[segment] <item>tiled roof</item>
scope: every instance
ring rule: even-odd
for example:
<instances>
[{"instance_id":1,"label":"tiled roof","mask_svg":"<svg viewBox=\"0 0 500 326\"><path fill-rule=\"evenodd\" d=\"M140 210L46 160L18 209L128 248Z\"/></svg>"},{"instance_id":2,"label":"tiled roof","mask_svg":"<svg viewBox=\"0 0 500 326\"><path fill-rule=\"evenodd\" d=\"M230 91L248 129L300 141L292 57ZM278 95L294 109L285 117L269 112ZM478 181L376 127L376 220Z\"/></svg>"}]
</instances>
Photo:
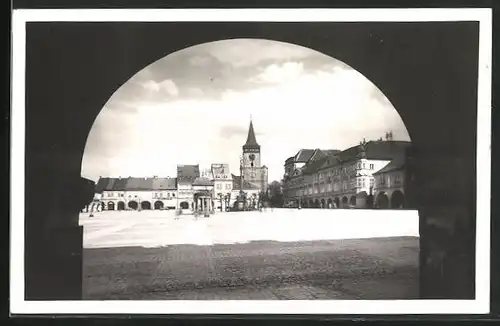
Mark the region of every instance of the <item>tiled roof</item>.
<instances>
[{"instance_id":1,"label":"tiled roof","mask_svg":"<svg viewBox=\"0 0 500 326\"><path fill-rule=\"evenodd\" d=\"M310 158L311 158L315 151L314 149L301 149L295 156L295 162L298 163L304 163L308 162Z\"/></svg>"},{"instance_id":2,"label":"tiled roof","mask_svg":"<svg viewBox=\"0 0 500 326\"><path fill-rule=\"evenodd\" d=\"M153 189L153 179L151 178L140 178L132 177L127 179L126 188L128 190L148 190Z\"/></svg>"},{"instance_id":3,"label":"tiled roof","mask_svg":"<svg viewBox=\"0 0 500 326\"><path fill-rule=\"evenodd\" d=\"M358 145L347 149L345 151L331 150L314 150L307 163L302 169L302 174L313 174L319 171L319 170L334 166L342 162L346 162L356 160L361 154L363 150L362 145ZM369 141L364 146L364 154L366 159L379 160L397 160L397 162L404 162L405 156L405 150L409 147L411 143L406 141Z\"/></svg>"},{"instance_id":4,"label":"tiled roof","mask_svg":"<svg viewBox=\"0 0 500 326\"><path fill-rule=\"evenodd\" d=\"M197 178L200 176L200 172L199 165L178 165L177 168L177 177L179 182L192 182Z\"/></svg>"},{"instance_id":5,"label":"tiled roof","mask_svg":"<svg viewBox=\"0 0 500 326\"><path fill-rule=\"evenodd\" d=\"M103 190L107 188L110 181L110 178L106 177L100 177L98 181L95 186L95 192L98 193L102 193Z\"/></svg>"},{"instance_id":6,"label":"tiled roof","mask_svg":"<svg viewBox=\"0 0 500 326\"><path fill-rule=\"evenodd\" d=\"M412 143L405 141L369 141L364 145L365 151L365 159L382 160L390 160L394 159L398 157L404 157L405 153L405 149ZM339 158L343 161L348 161L355 160L362 152L362 145L356 145L341 152L337 154Z\"/></svg>"},{"instance_id":7,"label":"tiled roof","mask_svg":"<svg viewBox=\"0 0 500 326\"><path fill-rule=\"evenodd\" d=\"M303 174L312 174L316 172L322 167L323 167L325 163L328 159L327 155L319 157L318 158L314 160L309 162L304 168L303 170Z\"/></svg>"},{"instance_id":8,"label":"tiled roof","mask_svg":"<svg viewBox=\"0 0 500 326\"><path fill-rule=\"evenodd\" d=\"M335 155L341 152L341 150L335 149L329 149L325 150L320 150L326 154L332 156L330 155Z\"/></svg>"},{"instance_id":9,"label":"tiled roof","mask_svg":"<svg viewBox=\"0 0 500 326\"><path fill-rule=\"evenodd\" d=\"M397 158L393 160L388 164L378 171L377 171L372 175L377 175L394 171L401 170L404 168L405 164L405 163L404 159L398 158Z\"/></svg>"},{"instance_id":10,"label":"tiled roof","mask_svg":"<svg viewBox=\"0 0 500 326\"><path fill-rule=\"evenodd\" d=\"M193 186L211 186L214 184L213 180L210 179L205 177L199 177L195 179L193 183Z\"/></svg>"},{"instance_id":11,"label":"tiled roof","mask_svg":"<svg viewBox=\"0 0 500 326\"><path fill-rule=\"evenodd\" d=\"M153 189L157 190L170 189L176 189L177 187L176 182L176 178L155 178L153 181Z\"/></svg>"},{"instance_id":12,"label":"tiled roof","mask_svg":"<svg viewBox=\"0 0 500 326\"><path fill-rule=\"evenodd\" d=\"M103 191L111 191L109 190L118 191L146 190L157 190L176 189L176 178L137 178L133 177L123 178L111 178L107 177L105 178L100 178L96 185L96 193L100 193Z\"/></svg>"}]
</instances>

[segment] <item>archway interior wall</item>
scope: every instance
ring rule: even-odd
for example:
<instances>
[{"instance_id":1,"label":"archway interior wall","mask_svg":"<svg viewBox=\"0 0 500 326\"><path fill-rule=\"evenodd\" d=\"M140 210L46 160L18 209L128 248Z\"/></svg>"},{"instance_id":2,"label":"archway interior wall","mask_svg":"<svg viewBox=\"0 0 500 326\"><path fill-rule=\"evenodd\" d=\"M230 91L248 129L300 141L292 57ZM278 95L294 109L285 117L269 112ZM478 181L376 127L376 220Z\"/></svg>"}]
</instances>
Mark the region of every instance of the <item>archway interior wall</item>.
<instances>
[{"instance_id":1,"label":"archway interior wall","mask_svg":"<svg viewBox=\"0 0 500 326\"><path fill-rule=\"evenodd\" d=\"M154 24L130 23L118 29L110 24L87 25L83 28L81 24L35 23L26 25L26 97L32 100L26 102L26 174L33 177L26 178L26 225L27 229L26 244L27 256L36 257L40 251L36 248L55 246L60 236L52 234L53 246L36 234L39 227L57 213L61 222L76 214L92 194L86 180L80 179L82 157L88 134L99 112L114 91L139 70L164 55L191 45L229 38L263 38L301 44L343 61L362 73L383 91L399 112L410 134L415 149L410 166L418 182L409 185L408 195L421 210L421 217L426 224L429 216L454 219L444 202L436 206L431 199L449 191L458 199L454 207L464 212L463 223L469 231L475 220L475 167L477 87L477 66L478 23L473 22L425 23L421 24L369 23L357 24L333 23L259 23L260 29L252 23L188 23ZM65 288L57 284L65 276L54 269L50 280L44 279L26 285L28 298L35 296L29 289L35 284L52 284L51 288ZM66 207L48 207L42 213L33 209L54 202L51 198L67 198L68 189L75 189ZM446 277L437 275L427 278L438 284L454 281L462 284L471 282L471 276ZM180 29L204 32L192 32L189 38L173 38L166 42L155 42L167 35L175 35ZM473 244L468 243L462 253L473 261ZM101 44L107 47L96 55L89 43ZM427 189L430 179L444 186L438 190ZM423 232L421 238L423 245L431 240ZM440 155L454 160L437 163ZM51 128L47 128L45 122L48 115L52 120ZM85 58L85 63L75 63L75 58ZM461 237L474 240L474 233ZM31 274L26 280L35 280L37 275ZM54 74L61 78L45 78ZM76 83L86 87L73 87ZM426 159L431 161L428 169ZM432 291L432 285L426 291Z\"/></svg>"}]
</instances>

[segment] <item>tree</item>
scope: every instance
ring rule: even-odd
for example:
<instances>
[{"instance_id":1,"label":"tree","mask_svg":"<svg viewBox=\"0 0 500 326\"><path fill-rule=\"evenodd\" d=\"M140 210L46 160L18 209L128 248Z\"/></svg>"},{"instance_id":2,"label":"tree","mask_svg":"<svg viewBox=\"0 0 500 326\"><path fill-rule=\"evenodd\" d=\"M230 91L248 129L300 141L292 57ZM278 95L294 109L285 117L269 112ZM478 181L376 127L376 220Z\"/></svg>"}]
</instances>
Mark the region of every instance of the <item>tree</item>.
<instances>
[{"instance_id":1,"label":"tree","mask_svg":"<svg viewBox=\"0 0 500 326\"><path fill-rule=\"evenodd\" d=\"M276 207L283 207L284 201L284 199L282 187L282 183L278 181L272 181L268 188L269 199L271 206Z\"/></svg>"}]
</instances>

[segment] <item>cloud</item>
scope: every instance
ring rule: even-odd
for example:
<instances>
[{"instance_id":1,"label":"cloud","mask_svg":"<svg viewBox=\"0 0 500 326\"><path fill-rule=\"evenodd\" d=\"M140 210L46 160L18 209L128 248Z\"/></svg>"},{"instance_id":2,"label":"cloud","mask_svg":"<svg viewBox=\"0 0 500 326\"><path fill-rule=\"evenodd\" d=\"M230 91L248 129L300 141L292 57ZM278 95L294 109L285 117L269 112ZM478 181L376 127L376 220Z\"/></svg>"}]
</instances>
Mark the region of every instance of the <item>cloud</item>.
<instances>
[{"instance_id":1,"label":"cloud","mask_svg":"<svg viewBox=\"0 0 500 326\"><path fill-rule=\"evenodd\" d=\"M206 51L216 58L221 62L230 64L234 67L254 66L264 61L284 61L296 59L303 59L310 56L314 56L318 53L310 49L303 47L286 43L265 40L251 39L235 39L235 40L215 42L211 43L205 45Z\"/></svg>"},{"instance_id":2,"label":"cloud","mask_svg":"<svg viewBox=\"0 0 500 326\"><path fill-rule=\"evenodd\" d=\"M275 64L269 65L263 69L261 73L250 79L254 82L259 83L279 83L286 82L297 79L302 75L304 71L304 67L303 63L299 62L287 62L280 64Z\"/></svg>"},{"instance_id":3,"label":"cloud","mask_svg":"<svg viewBox=\"0 0 500 326\"><path fill-rule=\"evenodd\" d=\"M233 171L238 170L241 147L246 140L251 114L262 153L262 163L269 167L270 180L279 179L283 173L283 161L302 148L325 148L344 149L356 144L362 139L377 139L388 129L395 130L395 139L408 140L409 136L399 115L380 90L361 74L339 61L306 49L267 41L263 42L237 40L204 44L178 52L156 62L137 74L113 94L98 118L89 136L82 164L82 175L95 179L100 175L119 176L173 176L177 164L193 164L228 163Z\"/></svg>"}]
</instances>

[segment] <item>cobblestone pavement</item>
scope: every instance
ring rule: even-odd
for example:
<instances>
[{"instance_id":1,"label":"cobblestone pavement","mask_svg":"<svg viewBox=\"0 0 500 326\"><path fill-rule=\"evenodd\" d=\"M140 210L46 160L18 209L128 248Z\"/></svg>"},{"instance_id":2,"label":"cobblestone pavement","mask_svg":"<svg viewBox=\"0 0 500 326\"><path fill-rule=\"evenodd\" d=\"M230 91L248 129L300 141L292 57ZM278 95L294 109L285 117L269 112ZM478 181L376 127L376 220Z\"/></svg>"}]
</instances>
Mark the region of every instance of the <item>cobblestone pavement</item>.
<instances>
[{"instance_id":1,"label":"cobblestone pavement","mask_svg":"<svg viewBox=\"0 0 500 326\"><path fill-rule=\"evenodd\" d=\"M101 212L90 218L87 213L80 216L80 224L84 226L84 299L155 300L203 300L350 299L409 299L418 297L418 215L414 212L335 210L275 210L266 212L221 213L206 219L194 219L191 215L176 219L173 211L114 212Z\"/></svg>"},{"instance_id":2,"label":"cobblestone pavement","mask_svg":"<svg viewBox=\"0 0 500 326\"><path fill-rule=\"evenodd\" d=\"M222 244L205 246L193 245L174 245L157 248L129 247L84 249L84 299L111 300L233 300L320 299L324 300L339 299L412 299L418 297L418 238L402 237L392 238L295 242L256 241L244 244Z\"/></svg>"}]
</instances>

